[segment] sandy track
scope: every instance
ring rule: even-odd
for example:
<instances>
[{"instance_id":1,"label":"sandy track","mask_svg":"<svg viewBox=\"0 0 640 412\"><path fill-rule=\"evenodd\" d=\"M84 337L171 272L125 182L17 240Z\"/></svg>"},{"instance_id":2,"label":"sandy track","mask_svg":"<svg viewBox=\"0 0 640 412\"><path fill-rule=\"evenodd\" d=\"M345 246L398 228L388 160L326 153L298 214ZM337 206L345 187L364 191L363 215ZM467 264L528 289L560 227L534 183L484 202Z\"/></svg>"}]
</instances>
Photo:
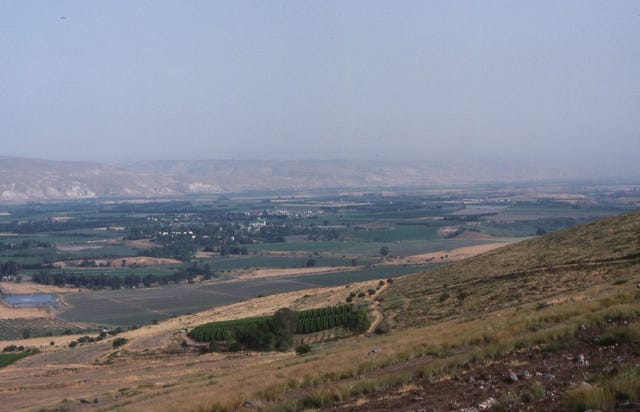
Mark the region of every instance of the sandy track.
<instances>
[{"instance_id":1,"label":"sandy track","mask_svg":"<svg viewBox=\"0 0 640 412\"><path fill-rule=\"evenodd\" d=\"M275 269L257 269L245 274L239 275L235 278L244 280L251 279L256 279L273 277L286 276L301 275L312 274L329 273L339 271L359 269L358 267L348 266L339 266L334 267L321 267L297 268Z\"/></svg>"}]
</instances>

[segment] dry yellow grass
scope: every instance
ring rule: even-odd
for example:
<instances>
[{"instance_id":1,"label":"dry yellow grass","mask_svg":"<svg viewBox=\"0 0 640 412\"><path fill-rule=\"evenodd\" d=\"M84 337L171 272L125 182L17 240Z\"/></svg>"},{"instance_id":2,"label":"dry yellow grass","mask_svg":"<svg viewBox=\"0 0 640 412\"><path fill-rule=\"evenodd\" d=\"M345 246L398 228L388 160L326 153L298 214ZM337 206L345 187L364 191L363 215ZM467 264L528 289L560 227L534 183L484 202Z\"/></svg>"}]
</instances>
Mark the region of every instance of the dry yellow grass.
<instances>
[{"instance_id":1,"label":"dry yellow grass","mask_svg":"<svg viewBox=\"0 0 640 412\"><path fill-rule=\"evenodd\" d=\"M16 364L0 370L0 397L11 403L16 410L27 410L39 406L53 406L65 398L77 400L72 406L81 398L92 399L99 396L102 404L122 401L139 392L163 398L152 407L164 410L184 410L185 403L194 409L199 403L205 404L225 399L231 392L234 400L241 399L249 388L265 388L272 382L270 373L265 372L275 363L286 359L297 359L294 353L268 353L210 354L200 356L192 352L180 353L180 347L176 342L184 336L178 330L210 321L269 314L281 307L302 308L320 307L342 303L349 290L345 288L329 288L308 290L258 298L221 308L172 319L118 335L131 341L118 352L110 349L111 338L104 342L79 346L73 349L60 347L79 336L32 339L6 343L38 347L44 352L22 360ZM175 401L163 397L184 386L190 388L188 400ZM353 289L365 290L375 286L377 282L364 282L352 285ZM281 375L287 378L302 376L305 369L296 368L296 373ZM201 392L216 387L211 396L202 396ZM225 381L224 385L210 385L212 380ZM48 347L51 340L56 341L56 347ZM130 410L140 410L141 406L137 404ZM123 396L121 389L128 389Z\"/></svg>"},{"instance_id":2,"label":"dry yellow grass","mask_svg":"<svg viewBox=\"0 0 640 412\"><path fill-rule=\"evenodd\" d=\"M78 291L72 288L63 288L47 285L41 285L34 282L28 282L24 281L20 283L12 282L0 282L0 289L3 294L19 294L42 293L73 293Z\"/></svg>"},{"instance_id":3,"label":"dry yellow grass","mask_svg":"<svg viewBox=\"0 0 640 412\"><path fill-rule=\"evenodd\" d=\"M190 352L171 354L162 350L175 343L176 328L188 323L233 317L245 308L245 313L257 314L286 302L294 306L302 303L300 293L296 296L258 299L204 313L176 319L122 334L131 341L120 350L112 351L110 341L68 349L58 349L23 359L13 366L0 370L0 396L19 410L57 406L64 399L68 399L68 409L81 409L80 398L99 399L101 407L132 411L145 410L167 411L210 410L216 407L238 408L246 399L265 404L283 397L286 392L300 386L323 387L335 381L363 374L377 376L377 369L390 365L405 365L409 367L424 367L436 361L435 367L440 368L450 361L422 356L432 349L449 348L459 356L476 348L470 343L491 337L490 345L507 349L517 339L523 339L546 331L531 332L528 327L532 322L557 317L557 323L571 328L603 311L635 305L635 282L621 285L598 285L581 292L581 300L573 303L568 296L555 306L537 312L532 304L524 308L510 308L483 314L471 319L449 321L425 327L408 329L390 335L373 338L362 336L316 346L310 355L300 357L292 353L247 353L198 355ZM328 299L342 297L345 289L331 291L315 290L307 303L321 305ZM605 296L616 296L618 300L605 300ZM369 354L373 348L381 350L374 355ZM265 310L256 306L260 302L265 303ZM168 338L153 339L162 334Z\"/></svg>"},{"instance_id":4,"label":"dry yellow grass","mask_svg":"<svg viewBox=\"0 0 640 412\"><path fill-rule=\"evenodd\" d=\"M72 341L76 340L80 337L88 335L86 333L82 333L80 334L65 335L59 336L44 337L25 339L21 339L1 341L2 347L12 345L28 347L35 347L41 350L46 348L50 351L58 350L62 350L64 346L69 344ZM55 347L51 347L50 343L52 340L55 344Z\"/></svg>"},{"instance_id":5,"label":"dry yellow grass","mask_svg":"<svg viewBox=\"0 0 640 412\"><path fill-rule=\"evenodd\" d=\"M10 307L3 303L0 303L0 319L32 318L37 318L46 317L50 316L46 310L42 308L16 308Z\"/></svg>"}]
</instances>

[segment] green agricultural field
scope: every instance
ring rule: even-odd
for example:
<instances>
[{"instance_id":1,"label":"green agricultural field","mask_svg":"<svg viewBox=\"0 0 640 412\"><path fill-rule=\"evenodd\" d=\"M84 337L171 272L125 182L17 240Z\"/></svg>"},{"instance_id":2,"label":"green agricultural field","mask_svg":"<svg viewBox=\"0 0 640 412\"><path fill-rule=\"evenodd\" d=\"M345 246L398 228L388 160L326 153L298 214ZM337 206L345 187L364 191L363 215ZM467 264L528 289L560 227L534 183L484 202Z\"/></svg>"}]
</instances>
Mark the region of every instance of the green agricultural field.
<instances>
[{"instance_id":1,"label":"green agricultural field","mask_svg":"<svg viewBox=\"0 0 640 412\"><path fill-rule=\"evenodd\" d=\"M304 241L300 242L293 242L271 243L256 245L252 245L248 246L249 250L284 251L297 251L342 254L367 255L368 251L372 250L372 247L363 242L347 241Z\"/></svg>"},{"instance_id":2,"label":"green agricultural field","mask_svg":"<svg viewBox=\"0 0 640 412\"><path fill-rule=\"evenodd\" d=\"M248 247L252 250L279 251L296 251L341 254L350 256L367 257L375 257L379 256L381 247L386 245L389 249L389 254L396 256L406 256L425 253L429 253L442 250L449 250L462 247L488 243L495 240L447 239L443 239L435 237L430 239L399 240L391 242L324 241L312 242L292 242L255 245Z\"/></svg>"},{"instance_id":3,"label":"green agricultural field","mask_svg":"<svg viewBox=\"0 0 640 412\"><path fill-rule=\"evenodd\" d=\"M90 248L75 250L64 250L62 251L58 250L58 253L65 256L64 260L68 260L86 258L91 259L110 258L127 257L136 256L137 250L130 247L119 245L109 245L93 244L98 248Z\"/></svg>"},{"instance_id":4,"label":"green agricultural field","mask_svg":"<svg viewBox=\"0 0 640 412\"><path fill-rule=\"evenodd\" d=\"M23 358L29 356L39 353L38 349L29 349L18 352L10 353L0 353L0 369L14 363Z\"/></svg>"},{"instance_id":5,"label":"green agricultural field","mask_svg":"<svg viewBox=\"0 0 640 412\"><path fill-rule=\"evenodd\" d=\"M359 230L350 232L349 236L357 240L365 242L392 242L410 240L431 240L438 239L437 231L439 227L435 225L431 226L423 225L418 226L416 225L404 225L400 226L392 226L386 229L372 230Z\"/></svg>"}]
</instances>

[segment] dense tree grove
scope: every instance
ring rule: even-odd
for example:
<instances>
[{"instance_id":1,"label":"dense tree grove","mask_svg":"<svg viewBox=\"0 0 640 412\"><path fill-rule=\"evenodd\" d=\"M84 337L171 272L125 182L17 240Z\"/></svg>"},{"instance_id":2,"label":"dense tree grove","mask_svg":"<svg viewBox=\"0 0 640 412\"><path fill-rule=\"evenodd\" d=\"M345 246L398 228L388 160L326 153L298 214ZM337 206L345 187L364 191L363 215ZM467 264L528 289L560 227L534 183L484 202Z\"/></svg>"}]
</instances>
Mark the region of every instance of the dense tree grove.
<instances>
[{"instance_id":1,"label":"dense tree grove","mask_svg":"<svg viewBox=\"0 0 640 412\"><path fill-rule=\"evenodd\" d=\"M201 275L206 279L219 276L210 271L209 266L205 265L201 268L194 264L186 269L169 274L163 275L149 274L142 276L135 274L128 274L125 276L116 275L76 273L70 272L54 273L42 271L32 274L32 281L46 285L53 285L61 287L66 286L72 286L78 288L98 289L109 288L115 289L141 287L141 286L148 287L155 285L166 285L170 283L187 282L191 282L196 276Z\"/></svg>"},{"instance_id":2,"label":"dense tree grove","mask_svg":"<svg viewBox=\"0 0 640 412\"><path fill-rule=\"evenodd\" d=\"M14 276L18 274L21 268L19 264L13 261L10 260L5 262L0 262L0 275L3 276Z\"/></svg>"},{"instance_id":3,"label":"dense tree grove","mask_svg":"<svg viewBox=\"0 0 640 412\"><path fill-rule=\"evenodd\" d=\"M52 243L33 240L26 240L26 239L20 242L0 242L0 250L24 250L38 248L50 248Z\"/></svg>"},{"instance_id":4,"label":"dense tree grove","mask_svg":"<svg viewBox=\"0 0 640 412\"><path fill-rule=\"evenodd\" d=\"M232 347L263 351L277 350L282 351L290 350L293 345L293 334L304 334L317 332L338 327L342 327L356 333L361 333L367 330L370 324L366 312L362 310L355 310L353 305L340 305L338 306L328 307L296 312L286 308L280 309L271 317L258 317L227 321L207 323L196 327L189 334L193 339L204 342L211 342L213 348L219 348L219 344L225 343L230 351Z\"/></svg>"}]
</instances>

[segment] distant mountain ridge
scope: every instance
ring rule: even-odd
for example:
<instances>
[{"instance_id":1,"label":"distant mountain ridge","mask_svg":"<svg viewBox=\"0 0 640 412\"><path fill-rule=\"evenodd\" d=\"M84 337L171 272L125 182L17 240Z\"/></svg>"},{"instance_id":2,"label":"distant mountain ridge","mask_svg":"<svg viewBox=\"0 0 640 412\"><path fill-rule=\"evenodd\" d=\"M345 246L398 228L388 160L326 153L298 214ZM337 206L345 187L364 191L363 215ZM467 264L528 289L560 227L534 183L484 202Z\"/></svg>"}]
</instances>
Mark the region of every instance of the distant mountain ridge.
<instances>
[{"instance_id":1,"label":"distant mountain ridge","mask_svg":"<svg viewBox=\"0 0 640 412\"><path fill-rule=\"evenodd\" d=\"M439 185L531 181L553 178L569 178L582 175L580 173L564 174L542 167L525 167L517 162L479 162L474 165L444 161L438 162L410 162L370 160L171 160L140 162L117 166L95 162L58 161L10 157L0 157L0 203L20 203L36 201L107 198L179 196L183 195L227 193L249 190L274 190L283 189L304 190L336 188L356 188L360 190L396 187L433 187Z\"/></svg>"}]
</instances>

